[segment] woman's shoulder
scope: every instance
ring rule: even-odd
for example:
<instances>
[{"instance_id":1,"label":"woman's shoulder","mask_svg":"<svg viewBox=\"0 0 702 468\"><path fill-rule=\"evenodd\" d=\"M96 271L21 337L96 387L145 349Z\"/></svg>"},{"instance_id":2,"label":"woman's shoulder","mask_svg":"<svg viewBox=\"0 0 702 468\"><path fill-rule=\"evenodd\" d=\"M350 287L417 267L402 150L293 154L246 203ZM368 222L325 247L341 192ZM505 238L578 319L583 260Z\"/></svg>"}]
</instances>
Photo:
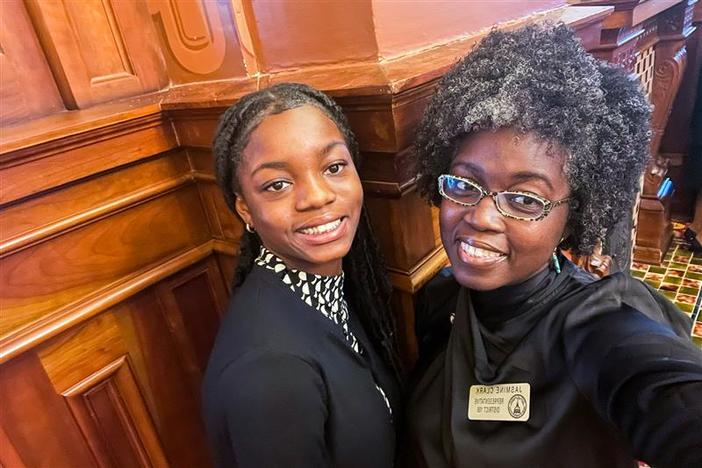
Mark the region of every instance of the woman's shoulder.
<instances>
[{"instance_id":1,"label":"woman's shoulder","mask_svg":"<svg viewBox=\"0 0 702 468\"><path fill-rule=\"evenodd\" d=\"M660 324L664 329L669 329L682 338L689 336L691 320L675 306L672 302L648 285L624 272L618 272L595 281L581 285L562 301L567 306L565 325L566 329L581 329L591 323L602 320L615 321L622 330L626 330L630 326L636 329L642 318Z\"/></svg>"}]
</instances>

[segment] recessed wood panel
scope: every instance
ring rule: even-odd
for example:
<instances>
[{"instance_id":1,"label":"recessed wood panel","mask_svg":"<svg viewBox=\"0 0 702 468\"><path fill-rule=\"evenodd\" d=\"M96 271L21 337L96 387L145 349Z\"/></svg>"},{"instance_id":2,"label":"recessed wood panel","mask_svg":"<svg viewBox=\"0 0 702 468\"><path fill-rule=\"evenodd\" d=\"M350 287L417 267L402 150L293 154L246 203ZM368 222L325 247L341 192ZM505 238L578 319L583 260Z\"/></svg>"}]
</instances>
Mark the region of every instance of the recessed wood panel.
<instances>
[{"instance_id":1,"label":"recessed wood panel","mask_svg":"<svg viewBox=\"0 0 702 468\"><path fill-rule=\"evenodd\" d=\"M202 264L195 266L161 283L158 288L159 297L164 305L164 310L168 321L182 349L190 349L192 354L195 358L194 366L203 373L210 354L220 319L226 308L227 296L225 288L215 262L210 260Z\"/></svg>"},{"instance_id":2,"label":"recessed wood panel","mask_svg":"<svg viewBox=\"0 0 702 468\"><path fill-rule=\"evenodd\" d=\"M126 52L124 41L118 27L116 18L111 3L107 0L84 0L80 2L69 1L64 3L67 15L72 24L75 35L77 46L86 69L90 83L95 84L134 75L134 71Z\"/></svg>"},{"instance_id":3,"label":"recessed wood panel","mask_svg":"<svg viewBox=\"0 0 702 468\"><path fill-rule=\"evenodd\" d=\"M200 390L202 370L191 367L197 361L195 354L190 354L191 348L181 348L174 329L165 318L167 305L159 298L157 285L123 302L115 311L122 337L129 350L130 364L144 392L144 398L151 413L170 466L187 468L211 466L203 425L200 416Z\"/></svg>"},{"instance_id":4,"label":"recessed wood panel","mask_svg":"<svg viewBox=\"0 0 702 468\"><path fill-rule=\"evenodd\" d=\"M0 85L0 124L5 125L63 110L63 105L59 93L24 6L21 0L3 0L0 18Z\"/></svg>"},{"instance_id":5,"label":"recessed wood panel","mask_svg":"<svg viewBox=\"0 0 702 468\"><path fill-rule=\"evenodd\" d=\"M76 229L50 240L9 255L2 259L3 267L0 271L0 299L3 313L0 317L0 337L72 302L83 299L116 282L122 281L144 268L163 262L168 258L207 242L211 238L195 185L184 188Z\"/></svg>"},{"instance_id":6,"label":"recessed wood panel","mask_svg":"<svg viewBox=\"0 0 702 468\"><path fill-rule=\"evenodd\" d=\"M87 0L79 2L67 0L42 1L28 0L27 6L42 44L49 56L49 62L64 100L69 108L82 108L121 97L131 96L159 89L166 85L165 74L161 60L155 48L147 45L155 43L155 33L144 4L140 2L101 0Z\"/></svg>"},{"instance_id":7,"label":"recessed wood panel","mask_svg":"<svg viewBox=\"0 0 702 468\"><path fill-rule=\"evenodd\" d=\"M97 465L97 461L86 444L85 439L63 398L56 393L39 360L34 352L28 352L0 366L0 400L2 408L0 412L0 423L15 450L27 467L92 467ZM5 446L0 444L0 459L5 463L6 457Z\"/></svg>"},{"instance_id":8,"label":"recessed wood panel","mask_svg":"<svg viewBox=\"0 0 702 468\"><path fill-rule=\"evenodd\" d=\"M123 355L94 373L90 374L63 393L69 406L89 445L101 466L138 467L165 467L169 465L166 459L153 423L135 379L127 356ZM80 367L85 363L77 359L73 364Z\"/></svg>"}]
</instances>

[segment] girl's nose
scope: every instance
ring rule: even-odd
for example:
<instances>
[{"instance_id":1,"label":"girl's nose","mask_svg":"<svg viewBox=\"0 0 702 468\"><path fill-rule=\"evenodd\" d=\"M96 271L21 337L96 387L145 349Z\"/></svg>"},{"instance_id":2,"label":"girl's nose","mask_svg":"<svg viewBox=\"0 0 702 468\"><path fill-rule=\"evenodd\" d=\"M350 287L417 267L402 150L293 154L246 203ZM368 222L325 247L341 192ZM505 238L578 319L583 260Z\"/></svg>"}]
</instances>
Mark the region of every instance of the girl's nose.
<instances>
[{"instance_id":1,"label":"girl's nose","mask_svg":"<svg viewBox=\"0 0 702 468\"><path fill-rule=\"evenodd\" d=\"M297 204L296 208L301 211L320 208L334 201L337 195L322 176L310 176L297 185Z\"/></svg>"}]
</instances>

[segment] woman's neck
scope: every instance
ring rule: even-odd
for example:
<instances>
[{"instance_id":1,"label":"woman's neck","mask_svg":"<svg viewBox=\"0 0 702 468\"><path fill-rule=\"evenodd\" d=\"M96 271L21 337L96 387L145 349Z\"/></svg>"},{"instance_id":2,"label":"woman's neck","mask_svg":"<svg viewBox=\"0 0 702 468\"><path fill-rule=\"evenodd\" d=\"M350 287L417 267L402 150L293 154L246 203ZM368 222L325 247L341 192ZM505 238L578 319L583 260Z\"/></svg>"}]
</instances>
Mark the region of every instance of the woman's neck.
<instances>
[{"instance_id":1,"label":"woman's neck","mask_svg":"<svg viewBox=\"0 0 702 468\"><path fill-rule=\"evenodd\" d=\"M525 310L523 306L533 295L547 287L556 277L556 272L547 266L523 282L515 285L509 285L487 291L470 291L471 298L477 318L481 323L489 328L493 328L503 322L521 314Z\"/></svg>"}]
</instances>

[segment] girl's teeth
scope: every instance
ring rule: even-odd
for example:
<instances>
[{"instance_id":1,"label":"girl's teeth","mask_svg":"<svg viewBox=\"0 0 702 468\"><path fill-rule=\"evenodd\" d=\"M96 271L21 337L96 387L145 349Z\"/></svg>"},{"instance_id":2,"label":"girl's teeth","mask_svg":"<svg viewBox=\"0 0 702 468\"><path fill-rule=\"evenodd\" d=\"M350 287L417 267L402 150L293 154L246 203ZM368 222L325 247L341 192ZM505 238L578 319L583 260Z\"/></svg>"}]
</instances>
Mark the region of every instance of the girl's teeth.
<instances>
[{"instance_id":1,"label":"girl's teeth","mask_svg":"<svg viewBox=\"0 0 702 468\"><path fill-rule=\"evenodd\" d=\"M312 235L317 235L331 231L337 228L341 224L341 219L337 219L337 220L321 225L310 228L302 229L301 232L305 234Z\"/></svg>"},{"instance_id":2,"label":"girl's teeth","mask_svg":"<svg viewBox=\"0 0 702 468\"><path fill-rule=\"evenodd\" d=\"M489 257L498 257L503 256L503 254L496 252L479 248L462 242L461 245L462 250L469 256L486 258Z\"/></svg>"}]
</instances>

